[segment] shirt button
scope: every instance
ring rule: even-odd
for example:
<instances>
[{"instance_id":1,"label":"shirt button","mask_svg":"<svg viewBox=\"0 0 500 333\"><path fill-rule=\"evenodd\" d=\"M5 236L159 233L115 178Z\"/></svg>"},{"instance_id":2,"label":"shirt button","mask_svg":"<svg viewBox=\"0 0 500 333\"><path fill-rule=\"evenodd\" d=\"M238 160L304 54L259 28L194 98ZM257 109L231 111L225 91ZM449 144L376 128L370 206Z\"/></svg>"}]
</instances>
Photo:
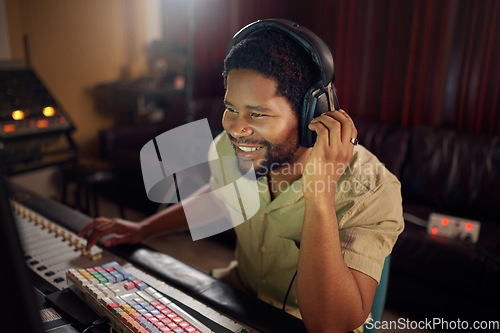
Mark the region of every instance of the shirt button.
<instances>
[{"instance_id":1,"label":"shirt button","mask_svg":"<svg viewBox=\"0 0 500 333\"><path fill-rule=\"evenodd\" d=\"M264 253L266 249L265 248L263 245L260 250L262 250L260 251Z\"/></svg>"}]
</instances>

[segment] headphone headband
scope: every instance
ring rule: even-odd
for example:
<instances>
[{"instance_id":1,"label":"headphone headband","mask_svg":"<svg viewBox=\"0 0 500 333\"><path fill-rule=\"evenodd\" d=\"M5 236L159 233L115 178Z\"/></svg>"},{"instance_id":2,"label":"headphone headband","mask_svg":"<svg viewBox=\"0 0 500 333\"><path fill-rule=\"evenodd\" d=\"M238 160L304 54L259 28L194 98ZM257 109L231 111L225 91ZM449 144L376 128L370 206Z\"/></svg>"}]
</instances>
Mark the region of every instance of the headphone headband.
<instances>
[{"instance_id":1,"label":"headphone headband","mask_svg":"<svg viewBox=\"0 0 500 333\"><path fill-rule=\"evenodd\" d=\"M296 23L285 19L262 19L249 24L238 31L233 37L229 43L226 50L226 55L229 53L232 47L251 35L259 31L268 29L278 31L283 33L287 36L291 38L304 48L311 56L314 62L320 71L321 79L325 88L330 82L334 83L335 79L333 55L329 48L318 36L308 29L303 27Z\"/></svg>"}]
</instances>

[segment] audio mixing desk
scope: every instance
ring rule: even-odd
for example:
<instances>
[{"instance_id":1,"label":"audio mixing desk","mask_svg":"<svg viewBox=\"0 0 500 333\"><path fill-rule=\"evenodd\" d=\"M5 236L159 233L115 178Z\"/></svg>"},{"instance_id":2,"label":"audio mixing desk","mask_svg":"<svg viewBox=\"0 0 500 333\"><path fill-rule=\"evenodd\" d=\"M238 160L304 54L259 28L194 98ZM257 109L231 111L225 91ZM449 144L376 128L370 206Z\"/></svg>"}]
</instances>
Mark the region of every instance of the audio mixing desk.
<instances>
[{"instance_id":1,"label":"audio mixing desk","mask_svg":"<svg viewBox=\"0 0 500 333\"><path fill-rule=\"evenodd\" d=\"M71 289L91 308L104 317L108 316L116 331L127 332L127 328L106 312L112 305L103 305L105 301L120 302L122 296L133 292L148 296L144 294L144 290L155 297L155 304L162 307L166 304L177 310L175 316L186 318L184 332L280 332L289 331L298 332L305 331L302 321L251 296L234 289L206 274L164 254L143 246L122 246L114 248L105 248L100 244L96 245L89 251L84 250L86 241L77 236L76 232L90 221L90 217L57 202L41 197L14 184L10 184L14 194L11 203L27 265L32 273L35 287L47 295ZM82 279L97 270L106 275L108 270L114 270L116 267L129 274L121 280L108 276L108 280L99 282ZM123 289L111 297L106 286L111 287L116 284ZM127 302L135 297L124 296ZM166 326L169 319L164 317ZM93 283L99 284L97 290ZM101 288L106 290L103 296Z\"/></svg>"}]
</instances>

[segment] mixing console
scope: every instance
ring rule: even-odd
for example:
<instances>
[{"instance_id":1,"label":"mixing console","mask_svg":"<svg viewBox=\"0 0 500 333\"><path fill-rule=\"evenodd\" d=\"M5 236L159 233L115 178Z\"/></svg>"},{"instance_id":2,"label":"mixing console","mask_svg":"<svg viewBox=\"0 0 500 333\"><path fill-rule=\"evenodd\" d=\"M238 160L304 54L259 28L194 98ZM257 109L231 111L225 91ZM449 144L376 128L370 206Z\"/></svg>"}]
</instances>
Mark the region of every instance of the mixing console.
<instances>
[{"instance_id":1,"label":"mixing console","mask_svg":"<svg viewBox=\"0 0 500 333\"><path fill-rule=\"evenodd\" d=\"M14 200L11 204L17 224L20 238L24 249L26 261L31 270L55 287L60 290L68 288L75 290L75 286L79 287L77 294L99 313L104 316L110 315L103 310L107 307L100 307L95 294L90 285L84 284L79 280L80 273L84 271L88 272L100 267L119 269L127 274L126 278L135 277L130 281L101 281L102 288L107 288L118 282L122 288L121 292L116 291L115 298L147 289L159 301L167 303L169 309L174 309L177 316L192 324L185 326L187 332L208 332L212 330L206 327L185 311L180 309L176 303L180 303L207 319L209 323L215 323L221 332L257 332L256 330L221 313L198 301L181 291L159 280L144 272L125 260L96 245L88 251L84 250L86 241L62 226L53 222ZM134 331L115 320L111 320L112 325L121 332ZM138 286L129 284L126 290L125 283L140 281L144 284ZM165 320L164 324L168 327Z\"/></svg>"}]
</instances>

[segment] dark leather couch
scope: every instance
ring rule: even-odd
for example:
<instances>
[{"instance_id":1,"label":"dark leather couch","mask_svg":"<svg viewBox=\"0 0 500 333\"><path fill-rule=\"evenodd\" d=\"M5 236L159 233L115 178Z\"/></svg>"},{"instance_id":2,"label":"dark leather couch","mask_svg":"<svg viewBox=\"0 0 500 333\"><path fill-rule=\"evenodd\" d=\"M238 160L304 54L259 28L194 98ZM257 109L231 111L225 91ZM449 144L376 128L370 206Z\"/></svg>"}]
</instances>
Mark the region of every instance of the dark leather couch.
<instances>
[{"instance_id":1,"label":"dark leather couch","mask_svg":"<svg viewBox=\"0 0 500 333\"><path fill-rule=\"evenodd\" d=\"M425 126L404 128L357 121L360 143L371 150L401 181L406 225L393 250L387 300L387 307L416 318L481 319L499 318L498 300L500 291L500 137L460 133L456 131ZM413 222L426 222L431 211L481 221L479 241L475 244L428 235L424 226Z\"/></svg>"}]
</instances>

